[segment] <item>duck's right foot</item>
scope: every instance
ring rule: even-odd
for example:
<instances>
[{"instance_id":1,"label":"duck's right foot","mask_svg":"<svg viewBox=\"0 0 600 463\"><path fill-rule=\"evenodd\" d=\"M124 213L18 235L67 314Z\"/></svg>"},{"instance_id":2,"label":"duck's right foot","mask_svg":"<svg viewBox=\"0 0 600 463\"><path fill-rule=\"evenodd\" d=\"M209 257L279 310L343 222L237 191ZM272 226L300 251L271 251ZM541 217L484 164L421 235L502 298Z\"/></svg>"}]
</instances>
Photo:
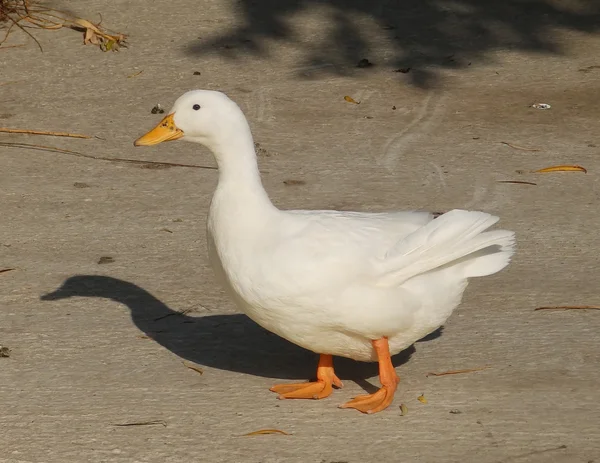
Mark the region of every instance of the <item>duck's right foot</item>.
<instances>
[{"instance_id":1,"label":"duck's right foot","mask_svg":"<svg viewBox=\"0 0 600 463\"><path fill-rule=\"evenodd\" d=\"M333 391L333 386L341 388L343 385L340 379L335 375L333 367L333 360L331 355L321 354L317 371L317 381L312 382L289 384L281 384L273 386L270 390L279 394L279 399L320 399L328 397Z\"/></svg>"}]
</instances>

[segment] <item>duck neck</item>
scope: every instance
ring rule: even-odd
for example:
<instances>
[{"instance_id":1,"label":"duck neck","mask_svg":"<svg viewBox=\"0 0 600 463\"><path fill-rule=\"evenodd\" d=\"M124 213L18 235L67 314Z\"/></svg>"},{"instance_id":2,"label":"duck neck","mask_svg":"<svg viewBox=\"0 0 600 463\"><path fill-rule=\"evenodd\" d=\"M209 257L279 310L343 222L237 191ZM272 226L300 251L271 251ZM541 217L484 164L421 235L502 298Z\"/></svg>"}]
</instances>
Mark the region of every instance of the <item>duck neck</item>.
<instances>
[{"instance_id":1,"label":"duck neck","mask_svg":"<svg viewBox=\"0 0 600 463\"><path fill-rule=\"evenodd\" d=\"M261 212L268 212L275 209L263 187L257 162L253 139L247 123L245 123L234 132L235 136L222 137L222 142L213 144L212 149L219 168L219 179L215 199L226 202L241 214L247 214L255 216Z\"/></svg>"}]
</instances>

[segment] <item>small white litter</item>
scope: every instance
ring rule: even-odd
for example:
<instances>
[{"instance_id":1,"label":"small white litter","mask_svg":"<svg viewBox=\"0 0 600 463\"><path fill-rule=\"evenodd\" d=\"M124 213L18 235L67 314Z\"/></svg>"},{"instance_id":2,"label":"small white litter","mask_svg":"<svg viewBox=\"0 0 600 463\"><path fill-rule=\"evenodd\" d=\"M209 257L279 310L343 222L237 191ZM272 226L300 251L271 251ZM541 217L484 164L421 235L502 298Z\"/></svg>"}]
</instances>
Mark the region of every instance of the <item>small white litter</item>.
<instances>
[{"instance_id":1,"label":"small white litter","mask_svg":"<svg viewBox=\"0 0 600 463\"><path fill-rule=\"evenodd\" d=\"M551 109L551 105L550 104L542 103L536 103L531 106L536 109L540 109L544 110Z\"/></svg>"}]
</instances>

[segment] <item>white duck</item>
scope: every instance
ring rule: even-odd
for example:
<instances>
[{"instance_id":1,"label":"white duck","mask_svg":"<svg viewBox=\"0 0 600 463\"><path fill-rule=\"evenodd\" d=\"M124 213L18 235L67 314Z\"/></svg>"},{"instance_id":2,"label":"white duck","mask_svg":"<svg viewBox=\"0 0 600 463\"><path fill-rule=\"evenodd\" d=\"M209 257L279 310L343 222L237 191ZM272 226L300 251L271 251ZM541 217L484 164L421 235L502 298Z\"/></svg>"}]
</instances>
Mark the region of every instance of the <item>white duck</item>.
<instances>
[{"instance_id":1,"label":"white duck","mask_svg":"<svg viewBox=\"0 0 600 463\"><path fill-rule=\"evenodd\" d=\"M486 276L498 272L508 264L514 251L514 232L501 230L487 231L499 218L483 212L453 210L435 218L427 212L371 213L305 210L285 211L277 209L271 202L261 183L251 131L242 110L222 92L197 90L187 92L176 101L173 108L157 127L135 141L135 146L152 145L179 138L201 144L211 150L218 164L219 181L210 206L207 228L210 259L215 273L241 310L261 326L298 345L320 354L316 382L277 385L270 389L283 398L319 399L331 395L333 386L342 386L333 369L333 354L361 361L378 361L382 387L376 393L357 397L342 406L366 413L379 412L391 404L399 380L390 358L441 326L459 304L470 277Z\"/></svg>"}]
</instances>

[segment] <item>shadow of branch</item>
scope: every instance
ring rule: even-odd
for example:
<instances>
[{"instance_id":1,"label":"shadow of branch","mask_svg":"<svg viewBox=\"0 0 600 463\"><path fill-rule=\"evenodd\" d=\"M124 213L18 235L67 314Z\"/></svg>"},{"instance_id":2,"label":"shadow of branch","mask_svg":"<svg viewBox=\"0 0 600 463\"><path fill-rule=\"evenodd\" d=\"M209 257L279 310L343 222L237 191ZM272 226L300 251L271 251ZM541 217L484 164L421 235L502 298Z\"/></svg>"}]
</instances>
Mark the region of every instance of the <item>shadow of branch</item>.
<instances>
[{"instance_id":1,"label":"shadow of branch","mask_svg":"<svg viewBox=\"0 0 600 463\"><path fill-rule=\"evenodd\" d=\"M321 73L352 75L366 70L357 68L357 63L369 53L377 55L383 62L383 56L391 56L383 65L390 69L412 69L406 75L412 85L423 88L433 87L439 79L439 71L443 69L464 69L472 64L493 60L492 52L503 49L552 54L563 53L560 43L560 29L597 34L600 29L600 6L597 1L575 2L548 0L508 0L500 2L493 0L457 0L450 2L427 0L407 0L400 2L385 0L239 0L236 4L237 25L213 37L196 41L187 46L187 53L199 56L216 51L231 59L246 55L269 57L267 41L291 43L305 51L305 61L300 67L318 67ZM317 8L326 16L324 33L316 37L301 37L290 23L296 15ZM364 17L370 18L371 27L365 26Z\"/></svg>"}]
</instances>

